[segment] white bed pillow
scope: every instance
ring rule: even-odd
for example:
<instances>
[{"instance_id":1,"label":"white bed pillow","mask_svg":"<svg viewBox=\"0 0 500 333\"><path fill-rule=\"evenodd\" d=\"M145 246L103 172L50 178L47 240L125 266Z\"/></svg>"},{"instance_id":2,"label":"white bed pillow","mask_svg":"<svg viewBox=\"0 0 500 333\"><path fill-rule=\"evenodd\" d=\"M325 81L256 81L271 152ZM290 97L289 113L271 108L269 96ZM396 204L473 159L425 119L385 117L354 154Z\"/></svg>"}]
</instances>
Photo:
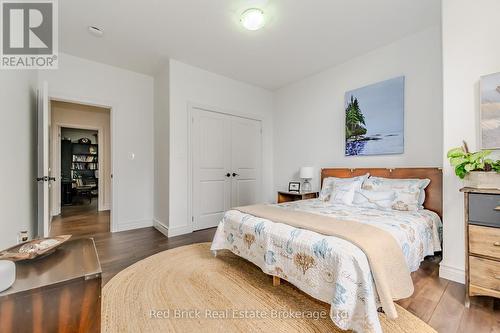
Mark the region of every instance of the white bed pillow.
<instances>
[{"instance_id":1,"label":"white bed pillow","mask_svg":"<svg viewBox=\"0 0 500 333\"><path fill-rule=\"evenodd\" d=\"M364 182L363 187L364 190L381 191L394 191L396 194L396 198L392 209L413 211L423 208L423 204L425 200L425 188L429 185L430 181L429 179L394 179L378 177L371 177Z\"/></svg>"},{"instance_id":2,"label":"white bed pillow","mask_svg":"<svg viewBox=\"0 0 500 333\"><path fill-rule=\"evenodd\" d=\"M361 180L365 181L369 176L368 172L367 174L360 176L349 178L328 177L323 179L323 182L321 190L319 195L319 199L323 201L328 201L333 190L333 187L335 183L349 183Z\"/></svg>"},{"instance_id":3,"label":"white bed pillow","mask_svg":"<svg viewBox=\"0 0 500 333\"><path fill-rule=\"evenodd\" d=\"M393 191L381 191L365 190L361 189L355 192L353 201L353 205L365 208L369 208L387 210L391 210L393 205L396 198L396 193Z\"/></svg>"},{"instance_id":4,"label":"white bed pillow","mask_svg":"<svg viewBox=\"0 0 500 333\"><path fill-rule=\"evenodd\" d=\"M332 192L330 193L329 203L335 204L339 204L352 205L354 198L355 192L361 190L362 185L365 178L361 178L353 181L342 181L338 180L333 182Z\"/></svg>"}]
</instances>

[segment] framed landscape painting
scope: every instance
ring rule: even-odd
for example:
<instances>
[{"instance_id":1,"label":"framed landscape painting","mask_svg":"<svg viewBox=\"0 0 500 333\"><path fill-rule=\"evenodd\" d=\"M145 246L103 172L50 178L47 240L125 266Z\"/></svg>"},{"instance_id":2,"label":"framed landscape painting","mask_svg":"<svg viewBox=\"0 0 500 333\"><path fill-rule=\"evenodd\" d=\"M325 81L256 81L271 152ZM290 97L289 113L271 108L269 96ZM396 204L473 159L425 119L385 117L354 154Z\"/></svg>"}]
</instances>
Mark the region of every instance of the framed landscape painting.
<instances>
[{"instance_id":1,"label":"framed landscape painting","mask_svg":"<svg viewBox=\"0 0 500 333\"><path fill-rule=\"evenodd\" d=\"M400 154L404 152L404 95L405 77L402 76L353 90L345 93L345 155L350 156Z\"/></svg>"},{"instance_id":2,"label":"framed landscape painting","mask_svg":"<svg viewBox=\"0 0 500 333\"><path fill-rule=\"evenodd\" d=\"M480 125L481 149L500 149L500 73L497 73L481 77L480 86L480 96L481 102L480 111L481 109Z\"/></svg>"}]
</instances>

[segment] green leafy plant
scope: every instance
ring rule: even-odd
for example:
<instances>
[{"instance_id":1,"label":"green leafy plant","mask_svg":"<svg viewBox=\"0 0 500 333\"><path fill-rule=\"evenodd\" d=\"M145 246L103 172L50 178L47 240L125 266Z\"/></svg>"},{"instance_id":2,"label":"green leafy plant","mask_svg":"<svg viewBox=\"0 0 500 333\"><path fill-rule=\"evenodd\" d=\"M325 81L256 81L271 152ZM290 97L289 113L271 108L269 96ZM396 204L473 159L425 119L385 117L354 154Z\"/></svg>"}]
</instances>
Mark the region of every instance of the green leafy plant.
<instances>
[{"instance_id":1,"label":"green leafy plant","mask_svg":"<svg viewBox=\"0 0 500 333\"><path fill-rule=\"evenodd\" d=\"M462 179L470 172L475 171L495 171L500 174L500 160L496 160L485 158L491 154L491 150L486 150L475 152L469 152L466 144L462 147L454 148L448 151L447 156L450 160L450 164L455 168L455 172L458 177Z\"/></svg>"}]
</instances>

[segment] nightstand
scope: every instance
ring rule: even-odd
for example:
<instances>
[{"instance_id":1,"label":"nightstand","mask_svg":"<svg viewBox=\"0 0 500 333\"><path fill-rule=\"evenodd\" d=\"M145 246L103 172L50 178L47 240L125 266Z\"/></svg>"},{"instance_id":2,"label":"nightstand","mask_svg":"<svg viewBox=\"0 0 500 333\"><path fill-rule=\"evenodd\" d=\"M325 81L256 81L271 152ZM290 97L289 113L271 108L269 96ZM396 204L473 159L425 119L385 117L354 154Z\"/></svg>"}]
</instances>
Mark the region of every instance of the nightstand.
<instances>
[{"instance_id":1,"label":"nightstand","mask_svg":"<svg viewBox=\"0 0 500 333\"><path fill-rule=\"evenodd\" d=\"M319 194L319 192L294 192L282 191L278 191L278 197L277 199L278 203L282 203L287 202L302 200L317 198Z\"/></svg>"},{"instance_id":2,"label":"nightstand","mask_svg":"<svg viewBox=\"0 0 500 333\"><path fill-rule=\"evenodd\" d=\"M466 261L465 265L466 279L466 289L465 306L469 307L469 297L478 295L489 296L500 298L500 190L487 189L464 188L460 190L465 193L465 239Z\"/></svg>"}]
</instances>

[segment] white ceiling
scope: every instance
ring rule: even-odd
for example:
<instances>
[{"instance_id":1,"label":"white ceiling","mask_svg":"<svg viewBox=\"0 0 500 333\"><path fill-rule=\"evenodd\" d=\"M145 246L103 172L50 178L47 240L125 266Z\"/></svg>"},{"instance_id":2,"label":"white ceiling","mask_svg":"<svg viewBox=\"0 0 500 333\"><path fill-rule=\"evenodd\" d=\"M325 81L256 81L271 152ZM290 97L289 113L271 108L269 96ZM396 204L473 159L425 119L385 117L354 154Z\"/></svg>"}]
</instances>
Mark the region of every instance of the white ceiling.
<instances>
[{"instance_id":1,"label":"white ceiling","mask_svg":"<svg viewBox=\"0 0 500 333\"><path fill-rule=\"evenodd\" d=\"M223 75L270 89L275 89L384 45L425 28L440 24L440 0L252 0L64 0L59 2L60 50L70 54L152 75L160 64L168 57ZM264 28L258 31L246 31L239 25L239 15L243 10L255 6L263 8L269 20ZM96 38L89 34L86 28L90 25L100 26L105 32L104 38Z\"/></svg>"}]
</instances>

